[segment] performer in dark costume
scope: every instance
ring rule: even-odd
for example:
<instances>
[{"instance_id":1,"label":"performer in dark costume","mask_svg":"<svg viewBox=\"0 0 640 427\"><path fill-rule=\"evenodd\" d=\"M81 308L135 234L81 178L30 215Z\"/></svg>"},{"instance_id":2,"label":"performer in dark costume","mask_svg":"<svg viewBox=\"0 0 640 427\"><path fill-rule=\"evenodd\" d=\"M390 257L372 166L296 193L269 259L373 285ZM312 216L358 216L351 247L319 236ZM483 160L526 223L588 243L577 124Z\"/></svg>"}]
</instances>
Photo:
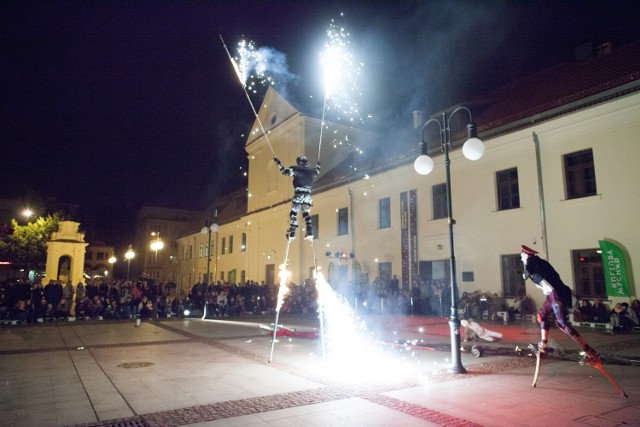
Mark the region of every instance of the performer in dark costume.
<instances>
[{"instance_id":1,"label":"performer in dark costume","mask_svg":"<svg viewBox=\"0 0 640 427\"><path fill-rule=\"evenodd\" d=\"M287 176L293 176L293 182L294 192L290 214L290 227L285 236L290 240L294 239L297 226L297 214L301 209L306 226L306 235L305 239L313 240L313 230L310 212L312 204L311 192L314 179L319 173L320 169L320 163L319 160L315 168L310 168L307 157L303 156L297 157L296 161L297 165L285 168L278 158L273 159L278 166L281 173Z\"/></svg>"},{"instance_id":2,"label":"performer in dark costume","mask_svg":"<svg viewBox=\"0 0 640 427\"><path fill-rule=\"evenodd\" d=\"M524 265L524 280L531 278L535 285L547 296L537 315L537 319L541 328L541 341L538 345L538 349L542 352L546 350L548 341L550 325L550 315L555 315L557 325L563 332L571 337L582 349L586 363L601 361L600 355L591 347L585 341L582 337L571 325L568 321L568 310L572 305L572 291L561 279L559 275L549 262L537 256L538 252L522 244L521 258Z\"/></svg>"}]
</instances>

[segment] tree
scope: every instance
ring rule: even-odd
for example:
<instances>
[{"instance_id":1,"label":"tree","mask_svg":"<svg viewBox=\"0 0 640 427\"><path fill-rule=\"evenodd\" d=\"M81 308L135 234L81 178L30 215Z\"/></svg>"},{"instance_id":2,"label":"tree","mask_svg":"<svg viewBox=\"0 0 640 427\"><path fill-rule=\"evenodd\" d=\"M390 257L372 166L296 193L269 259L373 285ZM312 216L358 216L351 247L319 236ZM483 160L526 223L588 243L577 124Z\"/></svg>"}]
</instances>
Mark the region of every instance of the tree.
<instances>
[{"instance_id":1,"label":"tree","mask_svg":"<svg viewBox=\"0 0 640 427\"><path fill-rule=\"evenodd\" d=\"M34 267L41 263L46 262L47 252L47 241L49 241L53 232L57 231L60 218L58 214L54 214L46 217L39 217L34 222L29 222L25 225L21 225L13 218L11 222L11 227L5 227L0 230L0 260L10 262L27 267Z\"/></svg>"}]
</instances>

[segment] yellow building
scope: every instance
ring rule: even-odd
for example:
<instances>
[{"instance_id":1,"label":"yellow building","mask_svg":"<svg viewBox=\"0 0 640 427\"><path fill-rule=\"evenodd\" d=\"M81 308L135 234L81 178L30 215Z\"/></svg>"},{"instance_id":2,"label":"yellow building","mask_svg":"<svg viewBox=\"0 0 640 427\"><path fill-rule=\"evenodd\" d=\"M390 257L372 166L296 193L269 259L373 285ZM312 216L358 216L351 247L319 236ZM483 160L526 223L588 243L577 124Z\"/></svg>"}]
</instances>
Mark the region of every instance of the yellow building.
<instances>
[{"instance_id":1,"label":"yellow building","mask_svg":"<svg viewBox=\"0 0 640 427\"><path fill-rule=\"evenodd\" d=\"M640 230L634 225L640 206L640 175L635 164L640 158L640 44L634 44L582 63L563 64L497 90L481 100L463 104L470 112L487 149L481 159L473 162L464 158L459 148L464 141L467 118L461 112L452 121L451 184L457 281L459 292L479 290L511 297L525 284L520 275L520 244L531 246L552 263L578 298L593 298L604 293L603 264L598 249L598 240L614 241L628 254L629 295L637 295L634 273L640 262ZM386 139L357 129L330 125L322 140L322 172L314 187L312 213L317 232L313 245L303 239L302 227L289 249L288 267L296 284L311 276L315 258L320 269L334 281L371 283L375 278L397 276L402 289L430 297L434 281L449 282L450 241L445 188L445 166L437 130L425 134L436 165L428 176L417 175L412 164L419 153L420 130L425 122L419 119L414 128ZM320 120L298 112L270 88L258 113L268 132L268 140L256 124L245 145L250 163L246 212L219 219L213 247L216 280L239 282L249 280L275 284L278 265L284 261L292 185L290 177L281 176L273 160L275 154L286 165L293 165L297 156L305 153L314 167L318 156ZM203 250L209 237L192 228L192 232L177 238L179 262L191 272L184 279L191 285L202 278L209 259ZM525 289L539 306L544 297L528 282Z\"/></svg>"}]
</instances>

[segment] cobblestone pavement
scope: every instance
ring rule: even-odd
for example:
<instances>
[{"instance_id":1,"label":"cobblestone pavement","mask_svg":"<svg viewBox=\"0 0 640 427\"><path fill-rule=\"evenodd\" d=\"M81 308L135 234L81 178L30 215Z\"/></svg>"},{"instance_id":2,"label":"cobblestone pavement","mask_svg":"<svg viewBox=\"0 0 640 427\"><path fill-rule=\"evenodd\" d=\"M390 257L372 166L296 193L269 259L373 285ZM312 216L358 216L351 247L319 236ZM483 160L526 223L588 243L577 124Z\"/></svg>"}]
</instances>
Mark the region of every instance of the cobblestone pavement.
<instances>
[{"instance_id":1,"label":"cobblestone pavement","mask_svg":"<svg viewBox=\"0 0 640 427\"><path fill-rule=\"evenodd\" d=\"M51 337L47 346L38 346L25 338L32 330L15 328L11 337L0 330L0 357L20 354L37 356L88 348L94 353L103 350L130 352L139 348L144 351L155 348L158 353L177 346L187 347L191 344L203 345L220 354L227 354L239 368L260 365L306 381L314 386L284 392L202 403L152 412L138 413L118 379L109 379L130 409L131 416L110 419L97 417L98 421L55 425L140 427L147 426L289 425L285 416L280 421L251 417L256 415L293 413L291 411L339 404L376 410L379 418L371 416L366 422L347 416L334 424L320 419L303 425L439 425L451 426L506 425L495 413L492 418L480 413L477 418L473 413L451 404L443 396L461 386L460 398L495 399L489 393L500 393L515 385L519 391L531 380L526 373L532 371L533 359L528 357L498 356L475 359L464 353L467 374L452 374L446 369L447 351L424 351L425 357L439 361L440 368L430 370L427 387L442 393L442 401L419 398L425 387L424 381L407 379L397 382L344 383L326 374L320 369L309 369L301 355L309 350L309 340L292 340L291 348L278 353L271 363L263 352L271 337L256 327L266 319L253 319L255 329L247 322L243 330L227 322L216 323L215 334L198 320L150 322L143 324L145 331L143 338L130 339L132 328L122 329L122 325L77 325L71 334L68 324L56 326L57 332L64 339L57 341ZM616 402L595 372L585 377L585 371L575 371L575 363L547 360L544 367L555 375L541 386L545 388L552 379L563 381L554 387L563 388L573 380L567 376L580 374L580 378L575 379L577 389L583 381L598 382L598 396L587 394L581 397L583 408L570 417L571 423L535 422L524 421L512 425L640 425L640 405L633 389L627 402ZM621 340L601 335L589 335L588 340L606 354L638 354L640 343L637 337L631 336ZM421 319L422 324L433 322L422 337L430 339L434 346L447 347L448 324L442 319ZM549 399L548 391L530 395L521 403L509 403L503 398L505 405L524 405L509 411L531 411L530 407L539 397L541 403ZM529 325L515 325L505 332L515 334L520 340L536 328ZM119 331L101 341L91 330L99 327ZM635 385L640 376L638 367L625 367L623 372ZM394 325L395 330L408 337L414 330L413 319L408 326ZM144 370L152 362L131 362L130 366L118 366ZM313 319L292 319L304 328L313 327ZM54 425L45 421L31 424L13 420L6 425ZM574 411L571 391L564 390L567 407ZM605 400L601 410L587 404L591 399ZM566 344L559 335L558 346ZM105 368L101 368L107 376L112 375ZM558 368L553 368L551 362L558 363ZM630 383L621 378L627 388ZM288 422L300 419L292 416ZM568 375L558 375L565 370Z\"/></svg>"}]
</instances>

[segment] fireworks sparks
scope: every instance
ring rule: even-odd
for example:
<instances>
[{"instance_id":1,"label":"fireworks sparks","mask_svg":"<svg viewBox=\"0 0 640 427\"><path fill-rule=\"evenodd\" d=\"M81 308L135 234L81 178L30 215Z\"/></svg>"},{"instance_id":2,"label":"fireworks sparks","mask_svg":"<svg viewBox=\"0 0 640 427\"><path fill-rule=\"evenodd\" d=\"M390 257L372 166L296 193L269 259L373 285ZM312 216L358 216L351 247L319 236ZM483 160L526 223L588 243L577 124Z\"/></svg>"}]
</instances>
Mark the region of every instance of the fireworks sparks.
<instances>
[{"instance_id":1,"label":"fireworks sparks","mask_svg":"<svg viewBox=\"0 0 640 427\"><path fill-rule=\"evenodd\" d=\"M278 274L280 280L279 285L279 289L277 298L277 302L276 311L279 312L289 291L287 284L287 282L291 274L286 268L286 264L281 264L279 268L280 270Z\"/></svg>"},{"instance_id":2,"label":"fireworks sparks","mask_svg":"<svg viewBox=\"0 0 640 427\"><path fill-rule=\"evenodd\" d=\"M329 116L335 122L345 122L350 126L364 122L357 101L361 95L358 85L362 64L355 60L350 49L350 33L333 19L327 31L323 50L320 55L320 63L323 75L325 93L323 105L319 147L323 141L323 131L329 131L331 123L324 119ZM348 135L335 129L330 135L329 142L334 149L344 145L355 147L358 152L362 151L351 142Z\"/></svg>"},{"instance_id":3,"label":"fireworks sparks","mask_svg":"<svg viewBox=\"0 0 640 427\"><path fill-rule=\"evenodd\" d=\"M334 291L321 273L317 273L316 282L319 298L319 305L323 313L325 326L322 339L326 342L326 372L336 379L348 382L356 381L360 382L401 381L408 377L409 365L399 364L394 353L386 351L380 344L377 337L367 329L366 323L355 313L346 300ZM387 369L392 365L394 369Z\"/></svg>"},{"instance_id":4,"label":"fireworks sparks","mask_svg":"<svg viewBox=\"0 0 640 427\"><path fill-rule=\"evenodd\" d=\"M258 92L258 87L273 85L275 82L274 77L268 73L272 68L274 64L281 63L280 54L269 48L262 48L256 49L254 43L250 41L242 40L238 43L237 50L238 54L234 59L234 65L240 81L250 92L254 94Z\"/></svg>"},{"instance_id":5,"label":"fireworks sparks","mask_svg":"<svg viewBox=\"0 0 640 427\"><path fill-rule=\"evenodd\" d=\"M320 61L323 73L325 89L325 108L337 115L336 120L346 120L352 124L357 121L362 121L357 100L361 95L358 85L362 64L355 60L350 50L350 34L344 27L337 24L335 20L332 20L326 34L326 39L323 51L320 55Z\"/></svg>"}]
</instances>

